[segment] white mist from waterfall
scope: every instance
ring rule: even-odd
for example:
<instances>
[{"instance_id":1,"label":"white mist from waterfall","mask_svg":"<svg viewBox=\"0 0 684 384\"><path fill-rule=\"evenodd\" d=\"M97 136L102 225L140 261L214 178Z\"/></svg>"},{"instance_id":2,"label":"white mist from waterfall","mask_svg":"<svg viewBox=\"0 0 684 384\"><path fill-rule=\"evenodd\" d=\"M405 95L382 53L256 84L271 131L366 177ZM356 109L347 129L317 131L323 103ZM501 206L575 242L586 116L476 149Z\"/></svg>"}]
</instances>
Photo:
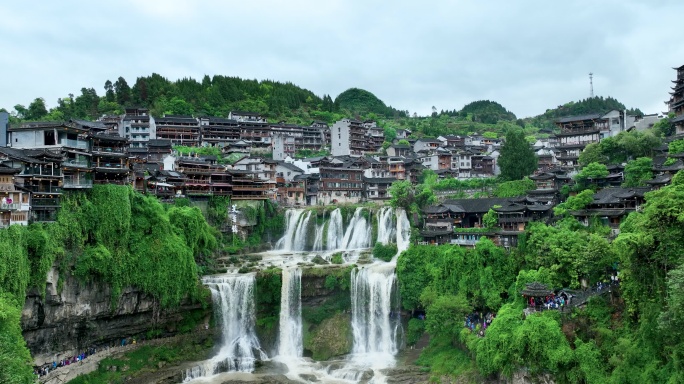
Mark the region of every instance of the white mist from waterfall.
<instances>
[{"instance_id":1,"label":"white mist from waterfall","mask_svg":"<svg viewBox=\"0 0 684 384\"><path fill-rule=\"evenodd\" d=\"M255 274L237 275L210 276L203 278L203 283L211 290L216 316L221 328L222 336L222 344L218 353L212 358L186 371L184 380L185 382L201 377L211 376L223 372L235 371L244 372L253 372L257 353L259 359L264 360L269 359L261 348L254 329L256 315L254 298Z\"/></svg>"},{"instance_id":2,"label":"white mist from waterfall","mask_svg":"<svg viewBox=\"0 0 684 384\"><path fill-rule=\"evenodd\" d=\"M302 357L303 351L302 323L301 308L301 274L302 272L300 268L283 268L282 273L281 300L279 328L278 356L282 359L298 358Z\"/></svg>"}]
</instances>

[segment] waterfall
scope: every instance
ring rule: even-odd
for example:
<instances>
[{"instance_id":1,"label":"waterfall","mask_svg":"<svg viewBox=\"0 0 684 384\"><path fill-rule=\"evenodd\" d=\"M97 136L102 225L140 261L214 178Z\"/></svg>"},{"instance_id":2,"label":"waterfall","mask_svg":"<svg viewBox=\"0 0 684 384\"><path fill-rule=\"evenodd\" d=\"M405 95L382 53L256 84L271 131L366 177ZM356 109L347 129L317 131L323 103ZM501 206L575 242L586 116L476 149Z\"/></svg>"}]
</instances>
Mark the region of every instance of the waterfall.
<instances>
[{"instance_id":1,"label":"waterfall","mask_svg":"<svg viewBox=\"0 0 684 384\"><path fill-rule=\"evenodd\" d=\"M406 212L402 209L397 210L396 231L396 242L399 254L405 250L407 250L410 244L411 227Z\"/></svg>"},{"instance_id":2,"label":"waterfall","mask_svg":"<svg viewBox=\"0 0 684 384\"><path fill-rule=\"evenodd\" d=\"M343 222L341 212L338 207L337 209L333 210L330 216L328 227L326 240L327 250L331 251L336 250L341 248L342 244L342 240L344 235L343 230Z\"/></svg>"},{"instance_id":3,"label":"waterfall","mask_svg":"<svg viewBox=\"0 0 684 384\"><path fill-rule=\"evenodd\" d=\"M307 249L307 244L308 226L312 215L312 211L308 211L299 221L299 223L297 224L292 245L289 250L298 251L303 251Z\"/></svg>"},{"instance_id":4,"label":"waterfall","mask_svg":"<svg viewBox=\"0 0 684 384\"><path fill-rule=\"evenodd\" d=\"M371 248L371 228L367 220L362 214L364 208L360 207L356 209L344 235L340 249L345 250L350 250L367 248Z\"/></svg>"},{"instance_id":5,"label":"waterfall","mask_svg":"<svg viewBox=\"0 0 684 384\"><path fill-rule=\"evenodd\" d=\"M396 229L393 224L394 224L394 210L390 207L383 207L379 212L377 217L378 223L378 230L377 241L385 245L393 242L396 231Z\"/></svg>"},{"instance_id":6,"label":"waterfall","mask_svg":"<svg viewBox=\"0 0 684 384\"><path fill-rule=\"evenodd\" d=\"M393 356L397 351L397 341L400 323L398 313L392 305L392 294L395 287L394 265L382 265L375 268L371 267L352 271L351 297L352 305L353 354L375 354Z\"/></svg>"},{"instance_id":7,"label":"waterfall","mask_svg":"<svg viewBox=\"0 0 684 384\"><path fill-rule=\"evenodd\" d=\"M257 358L255 352L259 354L259 359L267 359L266 354L262 351L254 329L255 319L255 304L254 297L255 275L250 273L243 275L230 275L205 277L202 282L211 290L216 316L220 324L222 335L222 345L217 355L199 365L187 370L185 374L185 381L229 371L252 372Z\"/></svg>"},{"instance_id":8,"label":"waterfall","mask_svg":"<svg viewBox=\"0 0 684 384\"><path fill-rule=\"evenodd\" d=\"M313 251L316 252L322 252L323 250L323 235L326 222L325 217L325 210L323 213L323 217L322 224L316 224L315 231L315 237L313 243Z\"/></svg>"},{"instance_id":9,"label":"waterfall","mask_svg":"<svg viewBox=\"0 0 684 384\"><path fill-rule=\"evenodd\" d=\"M357 207L353 215L345 229L341 210L337 208L331 211L329 218L324 218L320 224L315 211L298 209L288 209L285 214L286 230L282 238L276 242L275 249L294 252L309 251L317 252L330 251L344 251L366 249L373 247L371 221L366 218L369 212L368 208ZM406 249L410 234L410 229L406 215L403 210L395 210L390 207L382 207L377 214L378 232L377 241L385 244L394 243L401 244L400 251Z\"/></svg>"},{"instance_id":10,"label":"waterfall","mask_svg":"<svg viewBox=\"0 0 684 384\"><path fill-rule=\"evenodd\" d=\"M302 327L301 306L301 274L302 272L300 268L283 268L282 273L281 300L279 330L279 334L278 355L282 358L295 358L302 357L303 349Z\"/></svg>"},{"instance_id":11,"label":"waterfall","mask_svg":"<svg viewBox=\"0 0 684 384\"><path fill-rule=\"evenodd\" d=\"M301 216L304 211L299 209L288 209L285 214L285 219L286 231L282 238L276 242L275 248L281 250L293 250L293 239L297 225Z\"/></svg>"}]
</instances>

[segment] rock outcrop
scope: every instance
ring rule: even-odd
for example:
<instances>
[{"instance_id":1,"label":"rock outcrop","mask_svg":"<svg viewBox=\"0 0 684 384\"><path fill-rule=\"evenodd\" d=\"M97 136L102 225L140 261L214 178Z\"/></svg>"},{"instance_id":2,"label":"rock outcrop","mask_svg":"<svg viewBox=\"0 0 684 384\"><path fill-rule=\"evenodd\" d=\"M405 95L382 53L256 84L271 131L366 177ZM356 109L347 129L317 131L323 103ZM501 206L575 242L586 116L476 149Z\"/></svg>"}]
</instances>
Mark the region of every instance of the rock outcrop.
<instances>
[{"instance_id":1,"label":"rock outcrop","mask_svg":"<svg viewBox=\"0 0 684 384\"><path fill-rule=\"evenodd\" d=\"M54 267L48 274L45 298L36 290L29 291L22 311L21 324L24 338L36 364L40 365L75 355L93 346L121 345L121 340L125 338L138 337L152 330L167 334L174 334L186 316L192 313L194 318L206 318L207 325L211 314L210 302L204 310L201 304L185 304L172 310L160 310L158 302L151 296L132 288L125 289L118 300L112 301L111 288L106 284L90 282L84 283L71 276L66 276L60 290L58 289L59 271Z\"/></svg>"}]
</instances>

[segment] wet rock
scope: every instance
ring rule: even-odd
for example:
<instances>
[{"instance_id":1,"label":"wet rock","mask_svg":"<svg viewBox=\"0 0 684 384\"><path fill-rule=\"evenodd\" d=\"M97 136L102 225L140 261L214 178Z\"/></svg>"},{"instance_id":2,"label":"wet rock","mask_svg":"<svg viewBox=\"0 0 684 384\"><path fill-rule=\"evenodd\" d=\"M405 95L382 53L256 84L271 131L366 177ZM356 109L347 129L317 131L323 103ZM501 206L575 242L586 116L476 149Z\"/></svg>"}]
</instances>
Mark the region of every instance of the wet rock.
<instances>
[{"instance_id":1,"label":"wet rock","mask_svg":"<svg viewBox=\"0 0 684 384\"><path fill-rule=\"evenodd\" d=\"M317 377L315 375L309 374L300 374L299 377L307 381L308 382L317 382L319 381Z\"/></svg>"}]
</instances>

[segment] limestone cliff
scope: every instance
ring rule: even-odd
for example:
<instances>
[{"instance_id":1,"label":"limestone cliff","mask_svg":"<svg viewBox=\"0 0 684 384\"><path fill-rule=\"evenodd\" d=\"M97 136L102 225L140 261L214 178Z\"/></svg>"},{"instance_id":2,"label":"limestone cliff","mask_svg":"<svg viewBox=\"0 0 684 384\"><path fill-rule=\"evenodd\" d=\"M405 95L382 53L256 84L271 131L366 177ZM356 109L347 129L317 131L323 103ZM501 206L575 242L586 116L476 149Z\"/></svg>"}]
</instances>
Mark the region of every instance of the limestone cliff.
<instances>
[{"instance_id":1,"label":"limestone cliff","mask_svg":"<svg viewBox=\"0 0 684 384\"><path fill-rule=\"evenodd\" d=\"M21 325L24 337L37 365L58 360L79 353L92 346L119 345L123 338L139 337L153 330L166 334L176 333L182 326L190 326L197 322L208 323L211 313L210 301L203 309L201 304L184 303L179 307L172 310L160 310L158 303L153 297L133 288L125 289L117 303L112 304L110 287L104 284L81 282L71 276L66 276L61 289L58 289L59 272L54 267L48 274L45 298L35 290L28 291L22 313Z\"/></svg>"}]
</instances>

